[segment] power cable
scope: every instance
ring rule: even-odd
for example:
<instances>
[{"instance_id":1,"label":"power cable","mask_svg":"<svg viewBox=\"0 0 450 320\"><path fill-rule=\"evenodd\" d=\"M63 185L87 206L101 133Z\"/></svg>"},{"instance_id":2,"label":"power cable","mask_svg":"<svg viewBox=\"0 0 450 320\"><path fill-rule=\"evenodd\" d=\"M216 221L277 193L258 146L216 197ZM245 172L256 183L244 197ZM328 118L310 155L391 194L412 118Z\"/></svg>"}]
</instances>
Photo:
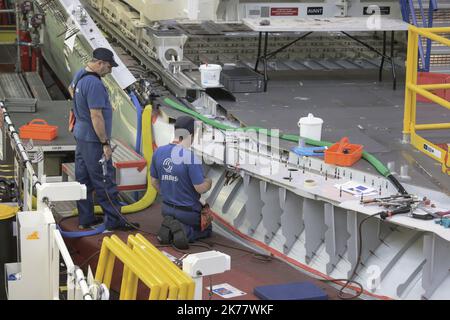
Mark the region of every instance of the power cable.
<instances>
[{"instance_id":1,"label":"power cable","mask_svg":"<svg viewBox=\"0 0 450 320\"><path fill-rule=\"evenodd\" d=\"M84 260L83 261L80 265L77 266L80 268L81 268L85 266L87 264L95 257L99 254L101 250L98 250L94 252L94 253ZM67 274L67 270L60 272L60 276L61 275Z\"/></svg>"},{"instance_id":2,"label":"power cable","mask_svg":"<svg viewBox=\"0 0 450 320\"><path fill-rule=\"evenodd\" d=\"M108 179L107 170L107 161L105 156L104 153L102 157L99 161L99 163L102 167L103 171L103 183L104 191L107 197L108 201L111 205L118 217L123 221L134 229L143 233L155 236L155 234L139 228L138 226L132 223L125 218L117 208L110 197L108 192L107 191L107 177ZM112 150L114 151L115 147Z\"/></svg>"},{"instance_id":3,"label":"power cable","mask_svg":"<svg viewBox=\"0 0 450 320\"><path fill-rule=\"evenodd\" d=\"M356 274L357 269L361 262L362 250L362 227L363 223L370 219L382 214L384 212L380 212L373 214L366 217L359 223L358 232L358 251L357 260L351 274L349 278L345 279L320 279L320 281L325 282L331 282L335 283L338 282L345 281L345 283L341 288L338 293L338 298L345 300L350 300L358 298L364 291L362 284L354 280L353 279ZM360 289L355 295L351 296L345 296L344 290L348 287L350 283L356 284Z\"/></svg>"},{"instance_id":4,"label":"power cable","mask_svg":"<svg viewBox=\"0 0 450 320\"><path fill-rule=\"evenodd\" d=\"M209 279L209 284L210 290L208 294L208 300L212 300L212 297L214 293L213 290L212 280L212 276L210 274Z\"/></svg>"},{"instance_id":5,"label":"power cable","mask_svg":"<svg viewBox=\"0 0 450 320\"><path fill-rule=\"evenodd\" d=\"M258 253L254 251L247 249L225 244L220 242L214 241L204 242L206 241L197 241L203 243L204 243L209 246L210 249L212 249L211 243L217 245L227 248L228 248L244 252L252 255L252 257L256 259L261 261L268 262L272 261L274 257L270 253L269 255Z\"/></svg>"}]
</instances>

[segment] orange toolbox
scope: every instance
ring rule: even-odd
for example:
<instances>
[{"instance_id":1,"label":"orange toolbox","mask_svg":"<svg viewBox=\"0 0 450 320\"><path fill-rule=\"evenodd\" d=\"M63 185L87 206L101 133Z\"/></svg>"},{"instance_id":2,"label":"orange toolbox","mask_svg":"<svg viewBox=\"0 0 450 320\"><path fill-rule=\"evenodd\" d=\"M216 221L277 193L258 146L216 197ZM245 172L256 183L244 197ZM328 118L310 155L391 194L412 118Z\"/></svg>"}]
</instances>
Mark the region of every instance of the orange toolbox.
<instances>
[{"instance_id":1,"label":"orange toolbox","mask_svg":"<svg viewBox=\"0 0 450 320\"><path fill-rule=\"evenodd\" d=\"M58 134L58 126L49 125L45 120L41 119L34 119L25 125L24 125L19 128L19 137L22 139L46 140L48 141L52 140L56 138Z\"/></svg>"},{"instance_id":2,"label":"orange toolbox","mask_svg":"<svg viewBox=\"0 0 450 320\"><path fill-rule=\"evenodd\" d=\"M324 152L324 159L325 163L332 164L340 166L352 166L356 162L362 157L363 150L363 146L358 144L350 144L348 137L343 137L340 141L334 144L330 147Z\"/></svg>"}]
</instances>

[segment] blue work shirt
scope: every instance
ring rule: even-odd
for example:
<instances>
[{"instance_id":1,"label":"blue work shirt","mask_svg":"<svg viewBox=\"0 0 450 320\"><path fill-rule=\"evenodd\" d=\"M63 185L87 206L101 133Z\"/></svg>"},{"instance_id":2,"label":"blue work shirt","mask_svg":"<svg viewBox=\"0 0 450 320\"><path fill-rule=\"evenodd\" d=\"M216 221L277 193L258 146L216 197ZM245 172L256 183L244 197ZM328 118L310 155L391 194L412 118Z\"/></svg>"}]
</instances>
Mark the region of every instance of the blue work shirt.
<instances>
[{"instance_id":1,"label":"blue work shirt","mask_svg":"<svg viewBox=\"0 0 450 320\"><path fill-rule=\"evenodd\" d=\"M101 109L105 124L105 128L108 138L111 138L112 124L112 109L107 90L102 81L97 77L93 75L87 75L80 80L74 93L74 99L76 103L76 107L74 110L76 121L74 129L74 135L76 139L91 142L99 142L99 140L93 126L90 113L90 109ZM76 73L71 84L72 88L83 73L88 72L83 68Z\"/></svg>"},{"instance_id":2,"label":"blue work shirt","mask_svg":"<svg viewBox=\"0 0 450 320\"><path fill-rule=\"evenodd\" d=\"M170 144L160 147L156 150L153 156L151 166L151 176L159 180L160 192L164 202L179 206L192 207L194 211L201 211L200 194L195 190L194 185L198 185L204 183L204 176L201 161L189 150L184 148L180 145L174 144Z\"/></svg>"}]
</instances>

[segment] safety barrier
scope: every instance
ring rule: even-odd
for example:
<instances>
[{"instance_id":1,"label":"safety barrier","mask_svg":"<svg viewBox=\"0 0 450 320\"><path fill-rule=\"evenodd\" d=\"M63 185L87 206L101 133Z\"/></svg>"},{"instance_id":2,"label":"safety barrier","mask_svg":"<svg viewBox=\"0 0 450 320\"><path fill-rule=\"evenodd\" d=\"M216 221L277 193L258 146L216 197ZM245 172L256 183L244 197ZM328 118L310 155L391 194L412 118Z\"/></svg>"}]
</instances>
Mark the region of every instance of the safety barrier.
<instances>
[{"instance_id":1,"label":"safety barrier","mask_svg":"<svg viewBox=\"0 0 450 320\"><path fill-rule=\"evenodd\" d=\"M191 300L194 296L195 286L193 280L165 256L141 235L137 233L136 237L130 234L127 245L116 236L106 237L103 240L95 277L96 280L105 284L109 289L116 260L116 257L124 264L119 300L134 300L137 296L138 283L140 279L150 290L149 300L157 300L176 299Z\"/></svg>"},{"instance_id":2,"label":"safety barrier","mask_svg":"<svg viewBox=\"0 0 450 320\"><path fill-rule=\"evenodd\" d=\"M9 299L59 299L60 273L60 256L62 257L67 269L68 300L77 299L92 300L93 296L88 283L81 269L75 266L53 218L54 205L51 201L79 200L83 188L77 183L41 183L34 171L33 165L3 102L0 100L0 114L4 122L5 132L10 138L13 150L18 160L17 169L18 174L23 183L22 191L23 203L19 203L21 210L18 214L17 221L19 242L20 262L6 264L7 274L20 274L20 278L13 281L8 281L8 292ZM32 201L38 211L32 211ZM37 193L37 197L32 196L34 188Z\"/></svg>"},{"instance_id":3,"label":"safety barrier","mask_svg":"<svg viewBox=\"0 0 450 320\"><path fill-rule=\"evenodd\" d=\"M437 34L440 33L450 33L450 27L421 29L410 25L408 33L408 41L407 64L405 94L405 103L403 133L403 140L408 142L408 136L412 145L419 150L441 163L443 172L450 175L450 161L449 157L450 149L450 144L442 146L435 144L421 136L415 131L420 130L435 130L450 129L450 123L416 124L417 93L418 94L445 108L450 109L450 102L429 91L440 89L450 89L450 83L417 85L418 73L418 52L419 36L425 37L450 47L450 40Z\"/></svg>"},{"instance_id":4,"label":"safety barrier","mask_svg":"<svg viewBox=\"0 0 450 320\"><path fill-rule=\"evenodd\" d=\"M157 272L164 274L169 284L169 299L190 300L194 298L195 287L194 282L187 274L180 269L159 250L140 234L136 234L136 236L132 235L128 236L128 245L141 257L158 268Z\"/></svg>"},{"instance_id":5,"label":"safety barrier","mask_svg":"<svg viewBox=\"0 0 450 320\"><path fill-rule=\"evenodd\" d=\"M1 30L4 28L1 28L0 31L0 43L1 45L5 45L10 44L8 45L14 44L16 43L16 39L17 35L15 30ZM2 27L4 27L3 25Z\"/></svg>"}]
</instances>

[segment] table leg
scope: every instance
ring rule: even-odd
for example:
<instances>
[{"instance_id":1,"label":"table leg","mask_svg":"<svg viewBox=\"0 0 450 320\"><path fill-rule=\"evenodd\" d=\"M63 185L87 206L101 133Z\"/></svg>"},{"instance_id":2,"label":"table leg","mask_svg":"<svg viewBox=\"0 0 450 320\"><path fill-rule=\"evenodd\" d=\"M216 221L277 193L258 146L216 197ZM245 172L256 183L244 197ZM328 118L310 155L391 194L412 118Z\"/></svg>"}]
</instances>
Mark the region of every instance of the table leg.
<instances>
[{"instance_id":1,"label":"table leg","mask_svg":"<svg viewBox=\"0 0 450 320\"><path fill-rule=\"evenodd\" d=\"M381 83L382 79L382 76L384 63L386 52L386 31L383 31L383 53L379 70L379 80Z\"/></svg>"},{"instance_id":2,"label":"table leg","mask_svg":"<svg viewBox=\"0 0 450 320\"><path fill-rule=\"evenodd\" d=\"M396 78L395 67L393 59L393 55L394 35L394 31L391 31L391 56L387 56L386 53L386 33L387 32L383 31L383 51L381 52L374 47L373 47L366 43L356 38L345 32L341 31L341 33L345 35L351 39L359 43L377 54L382 57L381 64L379 70L379 77L381 82L381 80L384 62L385 60L389 60L391 64L391 68L393 77L393 88L395 91L396 87Z\"/></svg>"},{"instance_id":3,"label":"table leg","mask_svg":"<svg viewBox=\"0 0 450 320\"><path fill-rule=\"evenodd\" d=\"M267 74L267 56L268 38L268 32L266 32L265 35L264 52L263 58L264 66L264 92L268 91L267 90L268 75Z\"/></svg>"},{"instance_id":4,"label":"table leg","mask_svg":"<svg viewBox=\"0 0 450 320\"><path fill-rule=\"evenodd\" d=\"M262 37L262 32L259 32L258 46L257 57L254 70L257 71L261 55L261 51Z\"/></svg>"},{"instance_id":5,"label":"table leg","mask_svg":"<svg viewBox=\"0 0 450 320\"><path fill-rule=\"evenodd\" d=\"M391 37L390 52L391 70L393 78L393 90L396 90L396 73L394 59L394 31L391 31Z\"/></svg>"}]
</instances>

